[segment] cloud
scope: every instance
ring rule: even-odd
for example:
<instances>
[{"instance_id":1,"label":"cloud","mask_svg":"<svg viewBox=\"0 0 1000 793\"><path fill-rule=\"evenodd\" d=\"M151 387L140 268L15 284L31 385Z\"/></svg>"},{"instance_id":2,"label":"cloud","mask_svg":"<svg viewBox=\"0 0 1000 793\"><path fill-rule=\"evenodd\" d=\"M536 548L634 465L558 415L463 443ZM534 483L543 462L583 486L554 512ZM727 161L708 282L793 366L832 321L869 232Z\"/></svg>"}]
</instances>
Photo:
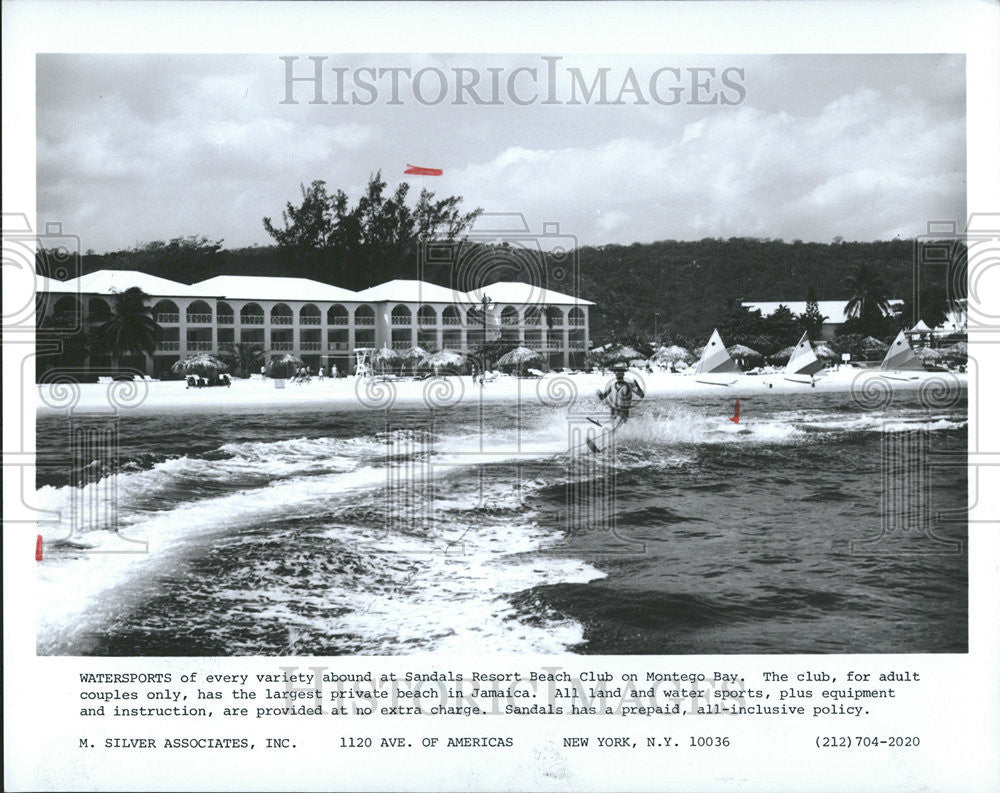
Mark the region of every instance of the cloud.
<instances>
[{"instance_id":1,"label":"cloud","mask_svg":"<svg viewBox=\"0 0 1000 793\"><path fill-rule=\"evenodd\" d=\"M381 169L390 186L404 178L443 195L463 195L466 208L524 213L533 227L556 220L564 231L589 244L743 235L812 240L875 239L921 232L928 220L961 219L965 213L964 64L951 56L744 57L748 99L742 106L610 107L329 106L281 105L283 74L275 57L48 56L38 59L38 221L57 220L84 237L84 247L108 250L145 240L192 234L226 238L229 246L269 242L259 219L279 214L286 201L297 200L299 183L321 178L357 197L370 174ZM445 168L442 178L403 177L406 163ZM487 56L448 56L447 63L494 64ZM419 62L444 63L428 55Z\"/></svg>"}]
</instances>

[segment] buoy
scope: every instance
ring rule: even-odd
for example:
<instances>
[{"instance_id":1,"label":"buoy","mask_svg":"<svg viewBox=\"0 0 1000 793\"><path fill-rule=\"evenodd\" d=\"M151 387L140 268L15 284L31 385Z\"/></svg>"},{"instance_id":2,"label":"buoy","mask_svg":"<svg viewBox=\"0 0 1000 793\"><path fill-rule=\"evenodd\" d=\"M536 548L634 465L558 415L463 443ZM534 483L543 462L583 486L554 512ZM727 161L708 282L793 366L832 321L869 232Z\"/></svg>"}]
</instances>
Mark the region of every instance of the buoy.
<instances>
[{"instance_id":1,"label":"buoy","mask_svg":"<svg viewBox=\"0 0 1000 793\"><path fill-rule=\"evenodd\" d=\"M36 541L35 557L36 561L41 562L43 559L43 540L42 535L38 534Z\"/></svg>"},{"instance_id":2,"label":"buoy","mask_svg":"<svg viewBox=\"0 0 1000 793\"><path fill-rule=\"evenodd\" d=\"M734 415L731 417L728 419L734 423L738 424L740 420L740 403L739 399L736 399L734 409Z\"/></svg>"}]
</instances>

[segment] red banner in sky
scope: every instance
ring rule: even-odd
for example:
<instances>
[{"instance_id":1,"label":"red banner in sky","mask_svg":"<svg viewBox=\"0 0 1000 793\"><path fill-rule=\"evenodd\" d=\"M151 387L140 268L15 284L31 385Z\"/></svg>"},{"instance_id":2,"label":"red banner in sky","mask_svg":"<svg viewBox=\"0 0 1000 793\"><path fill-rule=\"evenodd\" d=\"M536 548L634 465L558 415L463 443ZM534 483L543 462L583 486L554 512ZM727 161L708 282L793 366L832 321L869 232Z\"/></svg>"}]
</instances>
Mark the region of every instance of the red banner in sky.
<instances>
[{"instance_id":1,"label":"red banner in sky","mask_svg":"<svg viewBox=\"0 0 1000 793\"><path fill-rule=\"evenodd\" d=\"M439 176L443 174L443 169L428 168L407 164L407 169L403 172L406 174L432 176Z\"/></svg>"}]
</instances>

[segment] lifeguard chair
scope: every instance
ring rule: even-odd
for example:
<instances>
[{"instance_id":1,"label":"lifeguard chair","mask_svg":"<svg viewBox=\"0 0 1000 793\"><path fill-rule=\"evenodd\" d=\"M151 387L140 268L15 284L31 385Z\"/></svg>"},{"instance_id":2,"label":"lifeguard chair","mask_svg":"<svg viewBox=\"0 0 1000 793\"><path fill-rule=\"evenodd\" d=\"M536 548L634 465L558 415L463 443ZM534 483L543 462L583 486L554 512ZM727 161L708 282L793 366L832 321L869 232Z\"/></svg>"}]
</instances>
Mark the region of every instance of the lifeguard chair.
<instances>
[{"instance_id":1,"label":"lifeguard chair","mask_svg":"<svg viewBox=\"0 0 1000 793\"><path fill-rule=\"evenodd\" d=\"M376 351L375 348L357 348L353 351L356 358L355 374L359 377L372 377L374 373L372 362L372 357Z\"/></svg>"}]
</instances>

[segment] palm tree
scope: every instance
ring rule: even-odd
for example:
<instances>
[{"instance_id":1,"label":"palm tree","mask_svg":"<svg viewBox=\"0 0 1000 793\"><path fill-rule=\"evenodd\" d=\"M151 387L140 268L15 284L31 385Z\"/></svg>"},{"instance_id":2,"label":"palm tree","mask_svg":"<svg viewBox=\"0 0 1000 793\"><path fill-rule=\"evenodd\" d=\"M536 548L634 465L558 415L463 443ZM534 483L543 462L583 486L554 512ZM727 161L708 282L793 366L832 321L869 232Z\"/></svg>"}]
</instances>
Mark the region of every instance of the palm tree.
<instances>
[{"instance_id":1,"label":"palm tree","mask_svg":"<svg viewBox=\"0 0 1000 793\"><path fill-rule=\"evenodd\" d=\"M114 293L111 318L99 328L98 337L100 345L109 351L116 365L125 354L153 354L162 335L162 329L153 318L153 309L146 305L147 295L138 287L132 287L122 292Z\"/></svg>"},{"instance_id":2,"label":"palm tree","mask_svg":"<svg viewBox=\"0 0 1000 793\"><path fill-rule=\"evenodd\" d=\"M237 342L224 345L220 350L220 354L240 376L246 376L258 369L265 357L264 348L258 343Z\"/></svg>"},{"instance_id":3,"label":"palm tree","mask_svg":"<svg viewBox=\"0 0 1000 793\"><path fill-rule=\"evenodd\" d=\"M890 306L880 274L867 263L863 262L854 265L847 282L852 295L845 308L845 315L850 318L857 318L863 321L869 321L873 319L880 319L890 312Z\"/></svg>"}]
</instances>

